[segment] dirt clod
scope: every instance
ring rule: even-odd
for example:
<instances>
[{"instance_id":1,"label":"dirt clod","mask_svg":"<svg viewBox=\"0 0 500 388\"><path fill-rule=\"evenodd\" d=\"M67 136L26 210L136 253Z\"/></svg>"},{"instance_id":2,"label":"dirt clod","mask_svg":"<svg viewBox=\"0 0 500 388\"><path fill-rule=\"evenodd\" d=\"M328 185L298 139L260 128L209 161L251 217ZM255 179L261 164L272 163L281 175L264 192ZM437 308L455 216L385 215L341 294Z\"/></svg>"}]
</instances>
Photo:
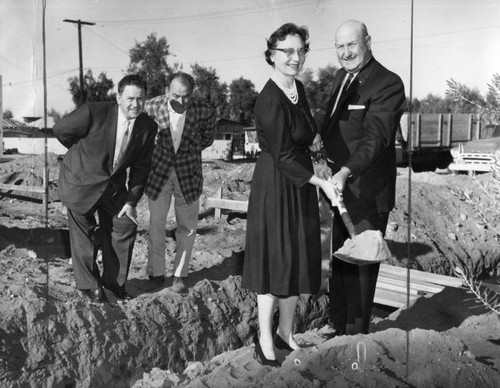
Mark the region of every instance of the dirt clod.
<instances>
[{"instance_id":1,"label":"dirt clod","mask_svg":"<svg viewBox=\"0 0 500 388\"><path fill-rule=\"evenodd\" d=\"M257 325L256 297L240 287L244 253L246 218L244 213L224 211L218 220L203 198L214 197L222 185L223 198L241 200L248 198L254 163L245 161L210 161L204 163L205 185L197 234L185 295L171 292L172 262L167 260L167 280L164 287L152 289L146 275L148 225L149 215L145 199L138 204L139 227L127 289L134 299L120 303L109 292L110 305L96 305L88 302L74 287L65 210L57 198L58 157L48 157L50 188L47 220L40 196L19 191L0 194L0 386L98 387L109 386L158 387L244 387L279 386L344 387L361 386L384 387L408 386L419 387L471 387L500 386L500 317L477 304L465 290L447 287L439 294L422 296L407 308L396 310L376 305L370 335L332 337L328 322L328 299L325 294L301 297L296 316L296 338L303 348L290 354L277 352L283 367L275 369L262 367L253 357L252 335ZM399 169L396 207L392 213L385 238L391 253L387 263L451 276L458 263L477 277L484 279L500 274L500 252L499 237L491 226L500 224L495 206L468 176L438 173L414 173L409 194L406 169ZM39 184L44 160L25 155L0 164L0 182L24 185ZM167 257L172 259L175 249L175 217L170 213L166 227ZM474 198L492 219L482 219L471 202ZM484 173L478 178L486 184L492 176ZM360 345L367 353L359 354ZM411 194L411 210L407 205Z\"/></svg>"}]
</instances>

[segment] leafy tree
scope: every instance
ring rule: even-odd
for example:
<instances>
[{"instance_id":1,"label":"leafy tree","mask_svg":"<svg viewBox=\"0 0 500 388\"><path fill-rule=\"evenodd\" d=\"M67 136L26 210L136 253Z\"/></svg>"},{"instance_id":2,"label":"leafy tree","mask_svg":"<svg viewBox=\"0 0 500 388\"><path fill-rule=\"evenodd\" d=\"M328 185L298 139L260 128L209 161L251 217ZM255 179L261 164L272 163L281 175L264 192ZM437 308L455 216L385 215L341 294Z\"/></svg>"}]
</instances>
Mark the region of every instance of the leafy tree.
<instances>
[{"instance_id":1,"label":"leafy tree","mask_svg":"<svg viewBox=\"0 0 500 388\"><path fill-rule=\"evenodd\" d=\"M324 67L317 70L316 74L310 69L304 69L299 78L304 84L305 90L309 105L312 111L315 112L325 107L334 92L333 87L333 81L338 70L334 65L329 64Z\"/></svg>"},{"instance_id":2,"label":"leafy tree","mask_svg":"<svg viewBox=\"0 0 500 388\"><path fill-rule=\"evenodd\" d=\"M225 116L229 108L227 100L228 88L226 83L221 84L215 69L211 67L207 68L195 63L194 65L191 65L193 77L194 78L196 87L194 93L196 97L201 98L206 101L215 108L220 116Z\"/></svg>"},{"instance_id":3,"label":"leafy tree","mask_svg":"<svg viewBox=\"0 0 500 388\"><path fill-rule=\"evenodd\" d=\"M325 110L326 106L334 91L333 88L333 81L338 70L335 66L329 64L323 68L319 68L316 72L310 69L304 69L299 77L299 79L303 82L305 91L309 106L318 125L321 126L327 116Z\"/></svg>"},{"instance_id":4,"label":"leafy tree","mask_svg":"<svg viewBox=\"0 0 500 388\"><path fill-rule=\"evenodd\" d=\"M482 119L487 123L498 124L500 121L500 74L494 74L491 83L487 85L489 90L485 101L476 90L471 90L466 86L451 79L447 81L448 88L446 93L449 98L465 107L467 105L477 113L481 114Z\"/></svg>"},{"instance_id":5,"label":"leafy tree","mask_svg":"<svg viewBox=\"0 0 500 388\"><path fill-rule=\"evenodd\" d=\"M113 81L107 77L105 72L101 72L95 80L91 69L89 69L84 77L84 90L80 90L80 84L79 77L74 76L68 79L69 85L69 90L72 96L73 101L77 107L86 102L105 101L110 101L115 99L115 94L110 92L114 86Z\"/></svg>"},{"instance_id":6,"label":"leafy tree","mask_svg":"<svg viewBox=\"0 0 500 388\"><path fill-rule=\"evenodd\" d=\"M471 90L464 85L459 83L452 79L447 81L448 88L446 92L447 96L454 101L471 106L481 115L482 120L489 124L498 124L500 121L500 74L494 74L491 82L488 86L489 90L486 100L478 97L475 90ZM467 292L473 295L476 301L500 316L500 292L483 287L481 282L473 269L471 270L463 263L459 263L454 270L455 274L462 278L465 288L469 288ZM494 206L500 202L500 152L496 151L493 155L493 163L491 166L492 177L488 180L487 185L478 179L474 171L470 171L469 175L487 197L493 204L494 210L499 208ZM484 211L485 207L481 206L485 201L471 196L470 190L460 190L455 195L459 196L464 201L472 205L479 217L485 224L500 237L500 230L496 227L499 214L498 212Z\"/></svg>"},{"instance_id":7,"label":"leafy tree","mask_svg":"<svg viewBox=\"0 0 500 388\"><path fill-rule=\"evenodd\" d=\"M6 119L11 119L13 118L13 114L11 110L9 109L5 109L7 110L3 111L3 118Z\"/></svg>"},{"instance_id":8,"label":"leafy tree","mask_svg":"<svg viewBox=\"0 0 500 388\"><path fill-rule=\"evenodd\" d=\"M230 112L230 118L243 124L248 125L252 124L254 119L253 110L258 94L255 90L255 86L250 80L240 77L239 79L233 80L229 86L230 96L229 100Z\"/></svg>"},{"instance_id":9,"label":"leafy tree","mask_svg":"<svg viewBox=\"0 0 500 388\"><path fill-rule=\"evenodd\" d=\"M334 92L333 87L333 82L338 70L334 65L330 64L325 67L318 69L318 81L317 100L318 108L325 105L331 97Z\"/></svg>"},{"instance_id":10,"label":"leafy tree","mask_svg":"<svg viewBox=\"0 0 500 388\"><path fill-rule=\"evenodd\" d=\"M493 109L497 111L500 111L500 101L497 96L493 92L489 91L486 96L486 106L490 107L490 109Z\"/></svg>"},{"instance_id":11,"label":"leafy tree","mask_svg":"<svg viewBox=\"0 0 500 388\"><path fill-rule=\"evenodd\" d=\"M423 100L414 99L413 106L414 107L413 111L416 113L452 113L453 110L452 103L449 99L444 99L440 96L429 93Z\"/></svg>"},{"instance_id":12,"label":"leafy tree","mask_svg":"<svg viewBox=\"0 0 500 388\"><path fill-rule=\"evenodd\" d=\"M146 80L148 88L146 98L155 97L165 93L166 79L167 75L171 73L172 69L167 62L168 56L172 54L169 49L169 45L165 37L157 38L156 33L152 33L142 42L136 42L134 47L129 51L130 55L130 62L127 72L137 74Z\"/></svg>"},{"instance_id":13,"label":"leafy tree","mask_svg":"<svg viewBox=\"0 0 500 388\"><path fill-rule=\"evenodd\" d=\"M471 89L461 84L460 89L463 98L456 98L448 93L444 98L440 96L429 93L425 98L420 100L416 98L413 99L413 112L418 113L453 113L457 114L468 113L480 113L481 107L486 105L487 103L477 89Z\"/></svg>"}]
</instances>

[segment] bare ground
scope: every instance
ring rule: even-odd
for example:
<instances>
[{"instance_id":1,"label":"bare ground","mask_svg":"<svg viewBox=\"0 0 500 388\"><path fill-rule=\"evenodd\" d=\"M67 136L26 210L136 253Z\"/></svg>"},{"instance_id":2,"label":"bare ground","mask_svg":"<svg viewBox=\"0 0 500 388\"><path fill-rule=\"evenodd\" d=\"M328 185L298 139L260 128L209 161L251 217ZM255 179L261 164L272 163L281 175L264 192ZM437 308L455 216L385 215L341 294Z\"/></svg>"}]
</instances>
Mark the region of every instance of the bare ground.
<instances>
[{"instance_id":1,"label":"bare ground","mask_svg":"<svg viewBox=\"0 0 500 388\"><path fill-rule=\"evenodd\" d=\"M397 311L377 306L369 335L344 336L326 340L328 299L322 295L301 298L297 316L297 338L305 347L291 354L277 354L284 362L280 369L261 367L253 358L252 334L256 325L255 296L240 288L246 220L245 214L225 212L220 220L202 203L198 233L188 280L189 291L184 294L173 293L168 286L153 291L146 280L148 213L144 199L139 205L139 229L127 288L135 299L121 303L108 293L111 304L102 306L90 304L75 291L69 248L65 212L57 197L58 158L49 154L50 198L47 220L40 195L12 191L0 198L0 386L13 387L129 387L259 387L263 386L312 387L500 387L500 317L478 305L464 289L448 288L431 297L422 297L412 305ZM399 169L397 207L392 213L386 238L393 254L390 264L450 275L455 264L461 264L480 279L490 279L500 272L500 245L494 226L500 224L496 206L468 176L440 173L413 173L409 184L407 169ZM205 197L214 196L218 187L223 186L225 199L247 199L253 162L205 162ZM17 184L21 186L41 184L43 157L23 156L0 164L0 183ZM175 248L175 221L171 213L167 222L167 254L170 258ZM478 177L485 187L491 180L491 174ZM478 209L485 210L486 218L479 217ZM166 274L171 275L172 269L170 261Z\"/></svg>"}]
</instances>

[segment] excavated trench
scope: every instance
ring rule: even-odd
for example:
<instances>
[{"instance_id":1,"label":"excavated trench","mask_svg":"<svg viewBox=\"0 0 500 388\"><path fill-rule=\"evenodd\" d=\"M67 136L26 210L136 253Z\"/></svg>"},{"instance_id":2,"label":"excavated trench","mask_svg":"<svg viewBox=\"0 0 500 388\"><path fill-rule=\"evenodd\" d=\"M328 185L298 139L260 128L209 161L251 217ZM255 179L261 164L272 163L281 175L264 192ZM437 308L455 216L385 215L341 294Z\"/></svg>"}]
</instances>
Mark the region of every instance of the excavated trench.
<instances>
[{"instance_id":1,"label":"excavated trench","mask_svg":"<svg viewBox=\"0 0 500 388\"><path fill-rule=\"evenodd\" d=\"M206 361L225 351L235 349L250 343L256 324L256 301L254 295L240 288L241 277L236 275L220 281L203 280L198 282L184 295L174 293L167 288L154 293L146 293L126 302L117 302L111 299L111 304L95 305L75 295L70 295L55 283L46 299L46 285L28 281L13 292L12 303L9 307L10 319L0 329L2 341L2 380L14 387L25 385L59 387L75 386L80 387L130 386L146 372L155 367L181 374L191 361ZM297 311L297 332L324 325L327 318L327 299L324 295L320 297L301 297ZM15 266L13 255L6 255L2 252L2 266L6 269L8 264ZM37 271L38 279L45 271L44 260L32 258L40 263ZM13 276L20 278L17 272L12 271Z\"/></svg>"}]
</instances>

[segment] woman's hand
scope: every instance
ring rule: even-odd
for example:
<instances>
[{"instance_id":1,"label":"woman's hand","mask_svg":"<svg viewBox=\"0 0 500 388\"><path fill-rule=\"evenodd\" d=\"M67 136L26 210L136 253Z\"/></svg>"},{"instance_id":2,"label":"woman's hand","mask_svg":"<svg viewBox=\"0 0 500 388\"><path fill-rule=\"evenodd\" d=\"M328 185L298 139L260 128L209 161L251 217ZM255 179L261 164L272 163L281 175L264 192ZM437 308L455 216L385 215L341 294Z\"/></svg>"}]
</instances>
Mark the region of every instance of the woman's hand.
<instances>
[{"instance_id":1,"label":"woman's hand","mask_svg":"<svg viewBox=\"0 0 500 388\"><path fill-rule=\"evenodd\" d=\"M322 140L320 135L318 134L316 134L316 135L311 146L309 147L312 152L316 152L320 151L323 146Z\"/></svg>"},{"instance_id":2,"label":"woman's hand","mask_svg":"<svg viewBox=\"0 0 500 388\"><path fill-rule=\"evenodd\" d=\"M331 202L332 206L337 206L338 208L339 200L341 201L342 199L342 193L338 190L333 181L329 180L330 181L322 181L322 183L320 186L323 191L327 196Z\"/></svg>"},{"instance_id":3,"label":"woman's hand","mask_svg":"<svg viewBox=\"0 0 500 388\"><path fill-rule=\"evenodd\" d=\"M330 168L325 164L319 163L315 163L313 164L314 174L316 175L320 178L325 180L329 180L332 176L332 172Z\"/></svg>"},{"instance_id":4,"label":"woman's hand","mask_svg":"<svg viewBox=\"0 0 500 388\"><path fill-rule=\"evenodd\" d=\"M316 175L314 175L310 178L309 183L314 185L322 189L331 202L333 206L338 206L338 200L342 198L342 194L340 190L336 186L334 180L333 182L331 177L329 180L322 179Z\"/></svg>"}]
</instances>

